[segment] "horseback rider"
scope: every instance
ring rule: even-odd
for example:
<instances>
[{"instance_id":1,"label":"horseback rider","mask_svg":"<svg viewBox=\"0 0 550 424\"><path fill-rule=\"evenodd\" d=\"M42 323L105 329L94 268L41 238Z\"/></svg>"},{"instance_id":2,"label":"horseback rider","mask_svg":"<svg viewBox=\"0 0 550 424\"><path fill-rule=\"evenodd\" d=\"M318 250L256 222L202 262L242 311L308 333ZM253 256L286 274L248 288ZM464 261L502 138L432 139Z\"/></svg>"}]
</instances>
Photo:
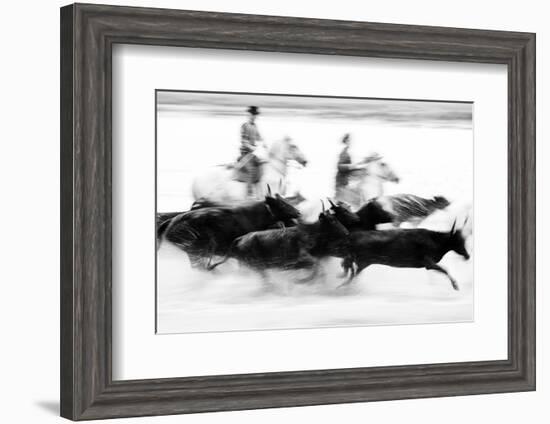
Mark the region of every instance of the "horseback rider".
<instances>
[{"instance_id":1,"label":"horseback rider","mask_svg":"<svg viewBox=\"0 0 550 424\"><path fill-rule=\"evenodd\" d=\"M254 197L255 193L255 186L259 181L261 177L261 168L260 170L261 161L255 153L256 148L261 144L263 145L263 140L260 134L255 121L260 112L258 106L250 106L247 110L249 116L248 121L242 124L240 133L241 137L240 154L236 164L237 176L237 180L247 183L247 197Z\"/></svg>"},{"instance_id":2,"label":"horseback rider","mask_svg":"<svg viewBox=\"0 0 550 424\"><path fill-rule=\"evenodd\" d=\"M365 170L370 162L381 159L381 156L377 154L373 154L359 162L353 163L349 151L351 143L351 135L348 133L343 136L341 142L345 145L339 156L337 166L337 171L335 181L335 199L350 204L356 204L359 202L357 190L351 187L350 186L350 177L353 175L354 171Z\"/></svg>"}]
</instances>

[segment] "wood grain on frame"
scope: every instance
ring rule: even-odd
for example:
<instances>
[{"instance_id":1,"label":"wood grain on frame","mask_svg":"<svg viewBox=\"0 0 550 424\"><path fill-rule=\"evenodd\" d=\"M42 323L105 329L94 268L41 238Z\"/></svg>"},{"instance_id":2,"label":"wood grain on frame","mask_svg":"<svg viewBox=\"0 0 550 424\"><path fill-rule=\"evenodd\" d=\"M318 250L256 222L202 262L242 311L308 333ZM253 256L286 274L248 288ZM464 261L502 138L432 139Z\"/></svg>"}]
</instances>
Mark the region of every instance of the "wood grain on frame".
<instances>
[{"instance_id":1,"label":"wood grain on frame","mask_svg":"<svg viewBox=\"0 0 550 424\"><path fill-rule=\"evenodd\" d=\"M76 4L61 8L61 404L61 416L75 420L278 407L535 390L535 34L525 33L278 17ZM509 92L508 170L509 204L508 260L509 312L509 360L401 366L121 381L111 380L111 136L111 66L112 46L116 43L232 49L504 64L508 66Z\"/></svg>"}]
</instances>

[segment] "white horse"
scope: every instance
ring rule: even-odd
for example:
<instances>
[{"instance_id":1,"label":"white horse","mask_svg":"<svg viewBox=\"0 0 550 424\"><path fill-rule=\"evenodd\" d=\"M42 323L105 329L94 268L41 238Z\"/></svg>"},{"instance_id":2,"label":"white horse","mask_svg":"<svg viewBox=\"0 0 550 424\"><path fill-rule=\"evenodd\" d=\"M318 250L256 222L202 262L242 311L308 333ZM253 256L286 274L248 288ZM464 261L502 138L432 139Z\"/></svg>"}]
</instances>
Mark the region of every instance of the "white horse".
<instances>
[{"instance_id":1,"label":"white horse","mask_svg":"<svg viewBox=\"0 0 550 424\"><path fill-rule=\"evenodd\" d=\"M254 152L261 162L261 177L255 188L256 198L261 198L265 195L267 184L274 188L282 195L286 194L288 166L290 161L295 161L302 166L306 166L307 161L303 153L299 148L288 136L283 139L275 142L266 149L261 146ZM234 202L247 199L247 192L246 183L235 180L235 170L233 165L221 165L209 169L194 179L192 183L192 193L195 200L204 199L216 202Z\"/></svg>"},{"instance_id":2,"label":"white horse","mask_svg":"<svg viewBox=\"0 0 550 424\"><path fill-rule=\"evenodd\" d=\"M376 153L364 159L362 163L366 164L364 169L355 170L351 172L348 185L336 193L336 199L346 202L355 209L360 207L369 200L373 198L379 197L385 194L384 184L388 182L395 183L399 183L399 178L391 167L379 157L373 161L372 157L378 157Z\"/></svg>"}]
</instances>

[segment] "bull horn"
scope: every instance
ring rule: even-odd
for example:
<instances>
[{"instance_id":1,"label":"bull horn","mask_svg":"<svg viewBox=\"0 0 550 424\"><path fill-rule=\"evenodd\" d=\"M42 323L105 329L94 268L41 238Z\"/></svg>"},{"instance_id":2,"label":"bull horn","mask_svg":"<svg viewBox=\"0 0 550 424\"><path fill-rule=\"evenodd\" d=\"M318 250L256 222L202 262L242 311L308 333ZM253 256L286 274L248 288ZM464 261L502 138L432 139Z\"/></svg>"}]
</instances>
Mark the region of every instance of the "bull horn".
<instances>
[{"instance_id":1,"label":"bull horn","mask_svg":"<svg viewBox=\"0 0 550 424\"><path fill-rule=\"evenodd\" d=\"M451 229L450 232L452 235L455 231L456 221L456 217L454 221Z\"/></svg>"},{"instance_id":2,"label":"bull horn","mask_svg":"<svg viewBox=\"0 0 550 424\"><path fill-rule=\"evenodd\" d=\"M321 198L322 212L323 213L325 213L325 206L323 201Z\"/></svg>"},{"instance_id":3,"label":"bull horn","mask_svg":"<svg viewBox=\"0 0 550 424\"><path fill-rule=\"evenodd\" d=\"M327 199L331 206L335 208L336 206L333 202L328 196Z\"/></svg>"},{"instance_id":4,"label":"bull horn","mask_svg":"<svg viewBox=\"0 0 550 424\"><path fill-rule=\"evenodd\" d=\"M268 190L267 192L269 196L273 196L272 195L271 189L269 184L267 184L267 190Z\"/></svg>"}]
</instances>

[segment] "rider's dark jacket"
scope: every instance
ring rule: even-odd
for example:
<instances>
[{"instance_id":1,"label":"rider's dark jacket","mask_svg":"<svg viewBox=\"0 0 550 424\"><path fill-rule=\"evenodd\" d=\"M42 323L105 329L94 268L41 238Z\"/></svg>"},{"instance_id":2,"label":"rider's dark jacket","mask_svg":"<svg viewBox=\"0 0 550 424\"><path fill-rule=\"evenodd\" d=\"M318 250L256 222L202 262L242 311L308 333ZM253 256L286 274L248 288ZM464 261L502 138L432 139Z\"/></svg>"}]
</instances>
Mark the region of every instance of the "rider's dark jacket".
<instances>
[{"instance_id":1,"label":"rider's dark jacket","mask_svg":"<svg viewBox=\"0 0 550 424\"><path fill-rule=\"evenodd\" d=\"M240 149L241 157L251 152L255 149L257 141L262 140L261 136L255 123L247 121L241 127L241 144Z\"/></svg>"},{"instance_id":2,"label":"rider's dark jacket","mask_svg":"<svg viewBox=\"0 0 550 424\"><path fill-rule=\"evenodd\" d=\"M347 145L342 151L339 156L337 167L337 171L335 181L335 188L341 188L347 186L349 182L349 177L352 171L352 163L351 158Z\"/></svg>"},{"instance_id":3,"label":"rider's dark jacket","mask_svg":"<svg viewBox=\"0 0 550 424\"><path fill-rule=\"evenodd\" d=\"M255 155L251 154L257 146L257 142L262 139L255 123L247 121L241 127L241 137L240 156L238 160L238 170L237 177L239 181L243 181L249 184L257 183L261 179L260 170L260 161Z\"/></svg>"}]
</instances>

